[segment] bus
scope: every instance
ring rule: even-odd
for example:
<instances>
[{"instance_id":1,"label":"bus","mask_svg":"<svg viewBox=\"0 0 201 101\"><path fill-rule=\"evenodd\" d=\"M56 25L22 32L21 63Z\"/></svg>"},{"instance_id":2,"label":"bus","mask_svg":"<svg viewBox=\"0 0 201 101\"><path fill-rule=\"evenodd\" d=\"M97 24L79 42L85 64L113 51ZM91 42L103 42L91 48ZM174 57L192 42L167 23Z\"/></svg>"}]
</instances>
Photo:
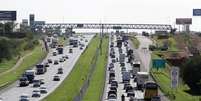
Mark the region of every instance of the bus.
<instances>
[{"instance_id":1,"label":"bus","mask_svg":"<svg viewBox=\"0 0 201 101\"><path fill-rule=\"evenodd\" d=\"M146 100L151 100L153 96L154 97L158 96L158 87L157 83L156 83L152 81L147 81L146 83L145 81L144 88L145 89L144 98Z\"/></svg>"}]
</instances>

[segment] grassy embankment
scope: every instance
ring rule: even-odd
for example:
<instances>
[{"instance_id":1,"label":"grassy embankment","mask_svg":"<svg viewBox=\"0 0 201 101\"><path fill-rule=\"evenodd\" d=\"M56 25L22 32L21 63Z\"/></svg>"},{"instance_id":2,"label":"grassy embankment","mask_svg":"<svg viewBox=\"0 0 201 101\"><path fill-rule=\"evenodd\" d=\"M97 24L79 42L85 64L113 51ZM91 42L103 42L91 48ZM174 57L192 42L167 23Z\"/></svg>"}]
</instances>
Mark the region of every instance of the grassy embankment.
<instances>
[{"instance_id":1,"label":"grassy embankment","mask_svg":"<svg viewBox=\"0 0 201 101\"><path fill-rule=\"evenodd\" d=\"M99 52L99 56L98 57L95 71L93 73L92 80L91 78L90 84L84 97L83 101L100 101L101 99L100 100L103 91L104 89L103 90L105 83L105 71L107 63L108 53L109 38L105 38L103 39L102 48L102 56Z\"/></svg>"},{"instance_id":2,"label":"grassy embankment","mask_svg":"<svg viewBox=\"0 0 201 101\"><path fill-rule=\"evenodd\" d=\"M163 44L166 40L168 43L168 50L166 51L179 51L178 47L177 46L178 43L177 43L176 39L171 36L167 39L158 39L158 37L156 36L154 36L153 41L154 39L156 43L159 47L163 46Z\"/></svg>"},{"instance_id":3,"label":"grassy embankment","mask_svg":"<svg viewBox=\"0 0 201 101\"><path fill-rule=\"evenodd\" d=\"M9 60L3 60L0 64L0 73L4 72L8 70L14 66L17 62L18 58L16 57L14 58L13 58Z\"/></svg>"},{"instance_id":4,"label":"grassy embankment","mask_svg":"<svg viewBox=\"0 0 201 101\"><path fill-rule=\"evenodd\" d=\"M135 48L139 48L140 43L138 39L135 37L130 37L131 40Z\"/></svg>"},{"instance_id":5,"label":"grassy embankment","mask_svg":"<svg viewBox=\"0 0 201 101\"><path fill-rule=\"evenodd\" d=\"M172 89L171 86L171 79L169 71L171 67L169 64L166 64L166 68L163 70L161 70L157 71L157 70L152 68L151 71L151 73L154 78L159 85L161 89L161 90L165 95L169 95L168 96L171 100L176 101L199 101L199 96L195 96L191 95L185 91L188 91L189 90L188 86L184 84L181 81L177 89ZM161 58L155 54L155 52L153 52L152 55L152 59ZM173 100L173 96L175 96L175 99Z\"/></svg>"},{"instance_id":6,"label":"grassy embankment","mask_svg":"<svg viewBox=\"0 0 201 101\"><path fill-rule=\"evenodd\" d=\"M29 52L32 52L31 55L27 56L19 66L19 67L0 76L0 88L7 86L7 85L12 83L16 81L26 69L27 69L38 63L40 61L46 56L46 52L43 50L42 49L42 45L40 44L37 46L31 51ZM13 64L17 63L13 60L9 60L11 61L3 65L6 66L13 66ZM28 51L27 53L29 53Z\"/></svg>"},{"instance_id":7,"label":"grassy embankment","mask_svg":"<svg viewBox=\"0 0 201 101\"><path fill-rule=\"evenodd\" d=\"M44 99L42 100L45 101L55 101L55 97L57 101L72 101L75 96L79 93L79 91L87 78L87 74L88 75L91 68L90 69L92 61L93 63L93 58L99 45L99 37L97 36L93 38L88 46L88 47L85 51L80 57L76 63L73 69L69 75L65 79L62 83L57 89Z\"/></svg>"}]
</instances>

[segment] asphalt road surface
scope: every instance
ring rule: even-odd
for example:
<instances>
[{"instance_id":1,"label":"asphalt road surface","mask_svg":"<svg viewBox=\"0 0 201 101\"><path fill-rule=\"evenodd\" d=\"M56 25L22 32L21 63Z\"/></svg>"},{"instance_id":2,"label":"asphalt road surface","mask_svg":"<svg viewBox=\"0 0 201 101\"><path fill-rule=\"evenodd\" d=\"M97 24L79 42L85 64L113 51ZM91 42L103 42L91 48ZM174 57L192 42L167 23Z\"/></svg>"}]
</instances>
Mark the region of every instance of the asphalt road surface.
<instances>
[{"instance_id":1,"label":"asphalt road surface","mask_svg":"<svg viewBox=\"0 0 201 101\"><path fill-rule=\"evenodd\" d=\"M138 53L142 62L142 64L141 68L144 69L143 71L149 72L150 70L151 54L151 51L149 51L149 45L153 44L152 39L151 41L148 37L142 36L140 36L140 35L135 37L139 40L140 44L138 51ZM161 101L169 101L169 99L165 96L164 95L159 88L159 96L161 97ZM153 81L154 80L150 77L149 79Z\"/></svg>"},{"instance_id":2,"label":"asphalt road surface","mask_svg":"<svg viewBox=\"0 0 201 101\"><path fill-rule=\"evenodd\" d=\"M140 43L139 47L140 48L136 49L133 44L129 39L128 44L129 48L133 49L134 51L135 60L137 60L141 61L141 72L149 72L150 70L151 55L151 51L149 51L149 45L153 44L152 43L152 41L148 38L144 36L138 35L140 36L136 36ZM118 84L117 95L117 99L111 101L121 101L121 95L124 94L125 96L127 95L123 89L122 77L121 70L119 62L118 62L114 63L114 65L115 74L116 74L115 80L117 80ZM102 101L109 101L108 97L108 93L110 89L109 78L109 72L107 69L106 75L106 79L105 88ZM143 92L139 90L134 90L135 94L135 100L133 101L143 101L144 96L144 92ZM159 89L159 94L161 97L161 101L169 101L165 96L164 97L162 93ZM131 65L125 62L125 66L127 70L127 71L131 70ZM130 81L130 84L134 87L136 87L136 83L132 78ZM118 57L119 57L119 52L117 47L115 47L115 56ZM111 57L109 55L108 62L108 66L112 61ZM126 51L126 50L124 46L122 46L123 52L124 54ZM116 43L116 38L113 39L115 40L111 40L110 38L110 45L112 41ZM125 101L129 101L129 97L125 97ZM150 80L154 80L151 78L150 76ZM125 60L127 61L127 56ZM109 51L110 53L110 50Z\"/></svg>"},{"instance_id":3,"label":"asphalt road surface","mask_svg":"<svg viewBox=\"0 0 201 101\"><path fill-rule=\"evenodd\" d=\"M32 91L35 90L39 89L40 88L35 88L34 89L33 84L28 85L30 86L24 87L19 87L19 81L17 81L13 84L7 88L0 91L0 97L2 97L3 101L19 101L20 96L23 94L28 94L30 98L30 101L38 101L42 99L55 90L62 82L68 75L71 71L72 70L74 65L79 58L79 57L86 47L94 35L84 35L85 37L83 41L80 41L85 44L85 46L82 51L81 49L80 51L79 47L77 48L73 48L73 53L69 53L69 50L70 46L65 46L64 49L64 53L61 55L54 56L53 57L52 52L57 50L53 49L51 49L47 56L47 58L43 60L43 62L47 62L47 59L52 59L54 63L54 60L59 60L62 56L67 55L69 56L69 60L68 58L65 62L61 63L57 64L59 65L50 64L50 67L48 67L47 71L45 74L41 75L36 75L35 77L36 81L38 79L44 79L45 84L43 86L47 87L48 94L41 94L41 97L37 98L30 97L32 96ZM53 81L53 76L56 76L54 75L59 75L61 80L59 81ZM59 66L60 67L62 67L64 73L62 74L57 74ZM85 39L89 40L87 41L89 42L85 42ZM34 67L33 69L35 69Z\"/></svg>"}]
</instances>

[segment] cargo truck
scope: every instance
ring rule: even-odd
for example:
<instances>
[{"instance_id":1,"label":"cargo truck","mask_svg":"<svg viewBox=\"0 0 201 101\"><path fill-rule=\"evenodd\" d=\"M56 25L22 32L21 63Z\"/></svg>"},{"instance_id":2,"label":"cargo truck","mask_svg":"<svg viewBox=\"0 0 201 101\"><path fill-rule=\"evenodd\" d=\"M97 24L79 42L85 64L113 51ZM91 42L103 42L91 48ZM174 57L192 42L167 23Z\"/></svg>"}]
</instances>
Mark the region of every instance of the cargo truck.
<instances>
[{"instance_id":1,"label":"cargo truck","mask_svg":"<svg viewBox=\"0 0 201 101\"><path fill-rule=\"evenodd\" d=\"M137 72L136 78L137 84L137 89L139 90L143 90L144 87L143 87L146 81L148 81L149 77L149 76L148 72Z\"/></svg>"},{"instance_id":2,"label":"cargo truck","mask_svg":"<svg viewBox=\"0 0 201 101\"><path fill-rule=\"evenodd\" d=\"M132 70L133 68L132 73L132 74L134 78L137 74L137 72L140 72L140 61L134 61L132 65Z\"/></svg>"},{"instance_id":3,"label":"cargo truck","mask_svg":"<svg viewBox=\"0 0 201 101\"><path fill-rule=\"evenodd\" d=\"M47 68L42 64L37 64L36 67L36 73L39 74L44 74L47 70Z\"/></svg>"},{"instance_id":4,"label":"cargo truck","mask_svg":"<svg viewBox=\"0 0 201 101\"><path fill-rule=\"evenodd\" d=\"M59 47L57 48L58 54L63 54L63 48L62 47Z\"/></svg>"},{"instance_id":5,"label":"cargo truck","mask_svg":"<svg viewBox=\"0 0 201 101\"><path fill-rule=\"evenodd\" d=\"M156 83L152 81L147 81L146 83L145 81L144 88L145 89L144 98L145 100L158 101L160 101L160 97L158 95L158 87L157 83ZM156 99L158 100L155 100Z\"/></svg>"},{"instance_id":6,"label":"cargo truck","mask_svg":"<svg viewBox=\"0 0 201 101\"><path fill-rule=\"evenodd\" d=\"M30 84L31 83L32 83L35 77L35 70L26 70L24 74L23 73L23 77L27 77L27 78Z\"/></svg>"}]
</instances>

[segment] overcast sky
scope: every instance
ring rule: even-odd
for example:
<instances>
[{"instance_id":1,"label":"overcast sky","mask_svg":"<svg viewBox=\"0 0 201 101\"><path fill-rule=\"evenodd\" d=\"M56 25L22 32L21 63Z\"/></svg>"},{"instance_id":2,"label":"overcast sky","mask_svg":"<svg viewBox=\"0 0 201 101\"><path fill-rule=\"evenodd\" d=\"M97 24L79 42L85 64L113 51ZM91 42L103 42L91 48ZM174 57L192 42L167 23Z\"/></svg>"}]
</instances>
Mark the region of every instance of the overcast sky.
<instances>
[{"instance_id":1,"label":"overcast sky","mask_svg":"<svg viewBox=\"0 0 201 101\"><path fill-rule=\"evenodd\" d=\"M97 23L101 22L108 23L161 23L174 25L175 21L175 18L179 17L180 18L192 17L193 21L192 29L201 31L201 17L193 17L192 14L192 8L201 8L201 0L0 0L0 10L17 10L17 21L20 22L22 18L28 18L30 13L34 13L36 17L36 20L44 20L48 22L67 22L71 23L76 22L76 23L87 22L92 22Z\"/></svg>"}]
</instances>

